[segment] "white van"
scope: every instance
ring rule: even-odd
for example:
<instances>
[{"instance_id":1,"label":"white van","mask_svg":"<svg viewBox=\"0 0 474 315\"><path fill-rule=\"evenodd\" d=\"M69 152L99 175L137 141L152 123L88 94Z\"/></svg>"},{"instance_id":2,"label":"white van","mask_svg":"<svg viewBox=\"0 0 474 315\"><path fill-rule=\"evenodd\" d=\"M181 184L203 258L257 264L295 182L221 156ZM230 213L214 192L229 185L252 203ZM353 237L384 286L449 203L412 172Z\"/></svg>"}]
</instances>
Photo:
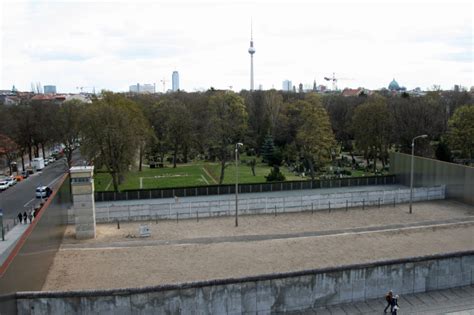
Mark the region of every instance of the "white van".
<instances>
[{"instance_id":1,"label":"white van","mask_svg":"<svg viewBox=\"0 0 474 315\"><path fill-rule=\"evenodd\" d=\"M45 167L45 163L43 158L41 157L37 157L39 158L34 158L32 161L32 165L35 170L37 171L41 170Z\"/></svg>"}]
</instances>

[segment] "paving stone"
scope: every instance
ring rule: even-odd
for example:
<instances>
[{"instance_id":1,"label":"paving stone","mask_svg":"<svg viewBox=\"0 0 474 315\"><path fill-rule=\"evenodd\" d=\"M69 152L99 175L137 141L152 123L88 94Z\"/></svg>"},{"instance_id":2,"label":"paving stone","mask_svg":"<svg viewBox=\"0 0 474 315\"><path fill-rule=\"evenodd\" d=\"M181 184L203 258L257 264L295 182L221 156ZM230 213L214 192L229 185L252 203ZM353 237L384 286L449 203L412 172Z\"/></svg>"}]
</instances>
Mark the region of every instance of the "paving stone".
<instances>
[{"instance_id":1,"label":"paving stone","mask_svg":"<svg viewBox=\"0 0 474 315\"><path fill-rule=\"evenodd\" d=\"M347 314L339 305L335 305L333 306L329 306L327 307L330 312L331 315L347 315Z\"/></svg>"}]
</instances>

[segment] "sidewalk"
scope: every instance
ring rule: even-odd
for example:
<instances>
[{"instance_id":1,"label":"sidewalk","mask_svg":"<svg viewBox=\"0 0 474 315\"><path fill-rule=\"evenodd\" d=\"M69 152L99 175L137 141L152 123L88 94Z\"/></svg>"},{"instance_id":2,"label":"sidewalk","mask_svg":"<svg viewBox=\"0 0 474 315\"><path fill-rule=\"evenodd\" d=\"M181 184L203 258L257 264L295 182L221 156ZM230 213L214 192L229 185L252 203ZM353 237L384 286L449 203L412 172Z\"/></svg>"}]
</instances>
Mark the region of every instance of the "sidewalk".
<instances>
[{"instance_id":1,"label":"sidewalk","mask_svg":"<svg viewBox=\"0 0 474 315\"><path fill-rule=\"evenodd\" d=\"M5 241L0 241L0 266L2 265L9 255L11 251L14 247L20 238L26 230L30 225L31 224L18 224L12 228L5 236Z\"/></svg>"},{"instance_id":2,"label":"sidewalk","mask_svg":"<svg viewBox=\"0 0 474 315\"><path fill-rule=\"evenodd\" d=\"M456 288L405 295L400 295L398 303L400 307L398 315L411 314L438 314L461 315L470 315L474 314L474 285ZM311 311L303 312L294 312L289 314L329 314L334 315L339 314L343 315L364 314L384 314L383 311L386 305L383 295L378 299L373 299L363 302L359 302L348 304L341 304L321 308L317 308Z\"/></svg>"}]
</instances>

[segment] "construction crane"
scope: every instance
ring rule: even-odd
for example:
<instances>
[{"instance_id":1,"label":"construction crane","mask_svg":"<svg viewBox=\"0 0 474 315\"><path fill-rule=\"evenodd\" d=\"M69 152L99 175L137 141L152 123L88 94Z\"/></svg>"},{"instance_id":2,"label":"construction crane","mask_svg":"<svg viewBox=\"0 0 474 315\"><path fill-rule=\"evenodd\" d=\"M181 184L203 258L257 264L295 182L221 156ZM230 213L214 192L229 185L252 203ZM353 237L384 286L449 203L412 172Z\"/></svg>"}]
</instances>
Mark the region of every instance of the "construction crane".
<instances>
[{"instance_id":1,"label":"construction crane","mask_svg":"<svg viewBox=\"0 0 474 315\"><path fill-rule=\"evenodd\" d=\"M166 91L166 82L168 82L168 79L167 81L164 77L162 80L159 81L163 84L163 93L167 92Z\"/></svg>"},{"instance_id":2,"label":"construction crane","mask_svg":"<svg viewBox=\"0 0 474 315\"><path fill-rule=\"evenodd\" d=\"M89 86L77 86L76 89L81 91L79 92L82 93L83 93L83 90L88 88L92 88ZM91 87L94 88L95 91L95 87Z\"/></svg>"},{"instance_id":3,"label":"construction crane","mask_svg":"<svg viewBox=\"0 0 474 315\"><path fill-rule=\"evenodd\" d=\"M337 90L337 81L342 80L355 80L352 78L337 78L336 79L335 74L334 71L332 77L325 77L323 78L327 81L332 81L332 90L335 91Z\"/></svg>"}]
</instances>

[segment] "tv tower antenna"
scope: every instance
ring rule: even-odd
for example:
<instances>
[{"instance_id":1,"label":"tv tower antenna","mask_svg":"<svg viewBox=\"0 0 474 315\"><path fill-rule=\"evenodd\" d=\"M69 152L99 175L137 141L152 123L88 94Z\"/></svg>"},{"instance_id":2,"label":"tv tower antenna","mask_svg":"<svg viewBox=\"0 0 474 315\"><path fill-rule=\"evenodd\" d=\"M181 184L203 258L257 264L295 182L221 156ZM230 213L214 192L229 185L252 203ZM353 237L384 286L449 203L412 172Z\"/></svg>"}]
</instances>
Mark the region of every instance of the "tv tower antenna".
<instances>
[{"instance_id":1,"label":"tv tower antenna","mask_svg":"<svg viewBox=\"0 0 474 315\"><path fill-rule=\"evenodd\" d=\"M251 35L250 46L248 50L249 53L251 58L250 71L250 91L253 91L254 89L254 80L253 61L253 56L256 51L253 45L253 27L252 18L251 21Z\"/></svg>"}]
</instances>

